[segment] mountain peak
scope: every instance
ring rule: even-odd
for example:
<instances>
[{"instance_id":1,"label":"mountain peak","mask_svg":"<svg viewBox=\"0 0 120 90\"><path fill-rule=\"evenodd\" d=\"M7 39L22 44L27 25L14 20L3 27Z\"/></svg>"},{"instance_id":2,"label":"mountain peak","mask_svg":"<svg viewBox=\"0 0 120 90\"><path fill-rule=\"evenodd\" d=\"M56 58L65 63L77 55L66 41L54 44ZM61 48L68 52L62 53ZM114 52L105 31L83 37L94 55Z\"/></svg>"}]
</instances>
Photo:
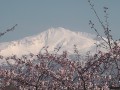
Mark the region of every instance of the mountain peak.
<instances>
[{"instance_id":1,"label":"mountain peak","mask_svg":"<svg viewBox=\"0 0 120 90\"><path fill-rule=\"evenodd\" d=\"M59 27L55 28L51 28L46 31L55 32L59 31L62 32L71 32L71 31L62 27Z\"/></svg>"},{"instance_id":2,"label":"mountain peak","mask_svg":"<svg viewBox=\"0 0 120 90\"><path fill-rule=\"evenodd\" d=\"M56 34L69 35L75 33L67 29L60 27L57 28L51 28L46 31L44 31L48 34Z\"/></svg>"},{"instance_id":3,"label":"mountain peak","mask_svg":"<svg viewBox=\"0 0 120 90\"><path fill-rule=\"evenodd\" d=\"M60 53L64 51L67 51L72 54L73 52L74 54L74 45L77 45L79 51L80 49L81 53L84 53L90 50L92 50L95 45L94 46L95 41L91 36L91 35L87 33L77 32L70 31L69 29L61 28L63 27L59 27L57 28L51 28L46 31L43 32L37 35L29 37L27 37L21 40L9 42L7 44L4 43L0 44L0 54L6 56L15 55L13 54L20 56L24 54L27 54L32 53L36 54L45 46L49 46L48 50L49 52L53 52L55 48L62 47L60 50ZM3 47L4 45L5 44L5 47Z\"/></svg>"}]
</instances>

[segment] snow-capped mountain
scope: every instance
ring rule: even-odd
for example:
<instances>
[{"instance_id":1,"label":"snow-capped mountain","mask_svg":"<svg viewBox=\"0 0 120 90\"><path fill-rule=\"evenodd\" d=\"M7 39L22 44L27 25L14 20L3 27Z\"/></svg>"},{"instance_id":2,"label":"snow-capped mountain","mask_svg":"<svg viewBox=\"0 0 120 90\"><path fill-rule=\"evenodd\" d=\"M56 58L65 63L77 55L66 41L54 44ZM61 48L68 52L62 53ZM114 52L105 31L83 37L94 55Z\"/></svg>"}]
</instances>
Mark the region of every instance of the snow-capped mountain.
<instances>
[{"instance_id":1,"label":"snow-capped mountain","mask_svg":"<svg viewBox=\"0 0 120 90\"><path fill-rule=\"evenodd\" d=\"M95 44L93 43L96 43L95 36L87 33L77 32L70 31L70 30L59 27L60 28L52 28L39 34L34 36L26 37L20 40L8 42L2 43L0 43L0 55L7 56L14 55L14 54L18 56L20 56L24 54L34 53L35 54L39 53L40 51L43 47L47 47L48 45L48 50L49 52L53 52L55 48L57 48L61 47L60 51L58 52L60 53L64 51L69 51L67 52L71 54L74 53L74 45L76 45L78 49L81 53L86 53L87 51L91 51L95 50Z\"/></svg>"}]
</instances>

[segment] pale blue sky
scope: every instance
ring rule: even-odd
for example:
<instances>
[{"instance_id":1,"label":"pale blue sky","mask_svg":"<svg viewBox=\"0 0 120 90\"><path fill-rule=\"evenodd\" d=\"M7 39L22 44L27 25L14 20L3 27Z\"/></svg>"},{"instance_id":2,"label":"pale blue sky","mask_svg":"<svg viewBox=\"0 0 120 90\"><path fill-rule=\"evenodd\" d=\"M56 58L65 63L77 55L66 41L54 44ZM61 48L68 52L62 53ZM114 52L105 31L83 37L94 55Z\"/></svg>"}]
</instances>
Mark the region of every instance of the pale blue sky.
<instances>
[{"instance_id":1,"label":"pale blue sky","mask_svg":"<svg viewBox=\"0 0 120 90\"><path fill-rule=\"evenodd\" d=\"M94 33L94 31L90 29L89 22L89 20L93 20L96 24L98 23L87 1L88 0L0 0L0 30L1 32L12 26L16 24L18 24L14 32L11 32L0 38L0 42L9 41L23 38L24 37L37 34L52 27L61 27L69 29L75 31L86 32L90 33ZM97 11L101 18L104 20L104 18L103 7L105 6L109 7L109 17L110 27L115 38L116 39L120 38L120 9L120 0L92 0L94 3ZM99 25L95 25L97 26L98 29L99 27Z\"/></svg>"}]
</instances>

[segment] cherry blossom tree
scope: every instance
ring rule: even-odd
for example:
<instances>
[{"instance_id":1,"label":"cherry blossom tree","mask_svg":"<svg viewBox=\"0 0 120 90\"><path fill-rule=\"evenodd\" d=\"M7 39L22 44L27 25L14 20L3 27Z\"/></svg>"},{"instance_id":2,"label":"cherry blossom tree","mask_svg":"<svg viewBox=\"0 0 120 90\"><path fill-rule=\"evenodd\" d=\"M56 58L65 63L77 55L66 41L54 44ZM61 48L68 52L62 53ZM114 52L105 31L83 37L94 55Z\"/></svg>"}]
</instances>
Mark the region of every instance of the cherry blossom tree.
<instances>
[{"instance_id":1,"label":"cherry blossom tree","mask_svg":"<svg viewBox=\"0 0 120 90\"><path fill-rule=\"evenodd\" d=\"M108 8L104 6L105 18L105 25L102 21L98 15L91 1L92 0L88 0L89 3L98 20L104 31L105 37L101 36L98 31L95 27L94 23L90 20L90 24L92 29L94 29L97 34L97 36L103 40L103 41L104 42L99 45L95 45L100 46L106 49L106 52L100 51L100 50L93 55L87 54L86 57L81 59L81 55L80 55L76 45L75 44L74 55L78 56L75 58L70 58L67 52L68 51L63 51L63 53L62 54L58 54L60 48L56 49L55 49L54 53L49 53L47 49L49 47L43 47L40 52L41 53L35 54L37 55L31 53L28 55L24 55L20 57L18 57L15 55L8 57L4 57L0 55L0 60L6 60L7 65L1 65L0 68L0 88L4 90L55 90L109 90L114 87L119 88L120 86L120 41L114 41L110 32L108 21L108 16L107 12ZM12 64L11 61L15 61Z\"/></svg>"}]
</instances>

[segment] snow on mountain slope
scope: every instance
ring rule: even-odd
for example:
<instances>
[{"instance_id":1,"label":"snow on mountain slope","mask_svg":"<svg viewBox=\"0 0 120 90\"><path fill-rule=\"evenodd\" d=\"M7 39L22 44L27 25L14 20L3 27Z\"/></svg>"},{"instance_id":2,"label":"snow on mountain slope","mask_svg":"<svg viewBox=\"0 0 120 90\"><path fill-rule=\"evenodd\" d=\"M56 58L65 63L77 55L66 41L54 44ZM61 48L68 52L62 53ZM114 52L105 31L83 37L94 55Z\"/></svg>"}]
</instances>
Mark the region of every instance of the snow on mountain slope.
<instances>
[{"instance_id":1,"label":"snow on mountain slope","mask_svg":"<svg viewBox=\"0 0 120 90\"><path fill-rule=\"evenodd\" d=\"M55 48L62 47L59 52L60 53L64 51L68 51L70 54L74 53L74 45L77 45L78 50L82 53L86 53L88 51L93 50L91 51L95 50L95 44L93 44L97 41L93 39L95 37L92 35L87 33L77 32L73 32L67 29L65 29L60 27L58 28L52 28L37 35L28 37L25 38L17 41L14 41L3 43L0 44L0 55L7 56L14 55L14 54L18 56L20 56L24 54L34 53L35 54L39 53L40 50L45 46L49 46L48 51L50 52L54 51Z\"/></svg>"}]
</instances>

